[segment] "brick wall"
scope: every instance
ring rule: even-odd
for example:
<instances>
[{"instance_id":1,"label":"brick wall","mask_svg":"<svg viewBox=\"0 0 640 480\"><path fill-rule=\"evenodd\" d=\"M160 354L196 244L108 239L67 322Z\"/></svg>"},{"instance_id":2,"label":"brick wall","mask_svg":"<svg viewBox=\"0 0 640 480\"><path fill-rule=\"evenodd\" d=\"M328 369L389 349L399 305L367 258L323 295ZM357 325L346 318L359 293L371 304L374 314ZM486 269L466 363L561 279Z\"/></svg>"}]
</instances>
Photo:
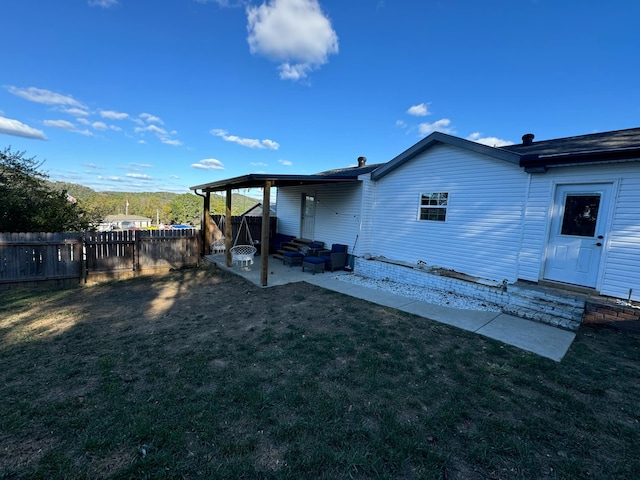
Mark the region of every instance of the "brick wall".
<instances>
[{"instance_id":1,"label":"brick wall","mask_svg":"<svg viewBox=\"0 0 640 480\"><path fill-rule=\"evenodd\" d=\"M615 302L615 300L609 301L599 300L588 300L586 303L585 312L583 320L584 323L596 324L626 322L638 322L640 325L640 309L623 304Z\"/></svg>"}]
</instances>

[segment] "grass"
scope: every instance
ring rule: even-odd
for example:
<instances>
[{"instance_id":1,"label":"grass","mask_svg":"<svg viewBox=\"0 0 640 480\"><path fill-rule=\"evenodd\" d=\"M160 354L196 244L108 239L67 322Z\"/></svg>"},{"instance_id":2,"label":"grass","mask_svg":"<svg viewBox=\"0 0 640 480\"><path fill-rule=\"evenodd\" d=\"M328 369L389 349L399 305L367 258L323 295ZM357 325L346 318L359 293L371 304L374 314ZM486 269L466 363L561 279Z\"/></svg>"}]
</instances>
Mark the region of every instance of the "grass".
<instances>
[{"instance_id":1,"label":"grass","mask_svg":"<svg viewBox=\"0 0 640 480\"><path fill-rule=\"evenodd\" d=\"M354 479L378 478L493 479L635 478L640 467L638 448L640 441L640 348L637 336L608 329L582 328L564 360L560 364L473 334L302 283L262 289L209 267L77 289L41 293L17 290L2 293L0 317L0 478L133 479L155 478Z\"/></svg>"}]
</instances>

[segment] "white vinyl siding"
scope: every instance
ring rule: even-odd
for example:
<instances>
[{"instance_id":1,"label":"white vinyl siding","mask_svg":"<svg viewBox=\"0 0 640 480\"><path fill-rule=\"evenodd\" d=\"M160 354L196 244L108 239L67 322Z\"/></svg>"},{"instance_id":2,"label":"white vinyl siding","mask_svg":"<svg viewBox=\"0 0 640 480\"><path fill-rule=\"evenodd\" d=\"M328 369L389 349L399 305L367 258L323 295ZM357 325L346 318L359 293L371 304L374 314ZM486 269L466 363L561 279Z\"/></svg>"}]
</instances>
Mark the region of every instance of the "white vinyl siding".
<instances>
[{"instance_id":1,"label":"white vinyl siding","mask_svg":"<svg viewBox=\"0 0 640 480\"><path fill-rule=\"evenodd\" d=\"M437 144L376 182L374 217L370 231L372 255L413 264L424 262L429 266L436 266L487 279L513 282L517 277L517 265L522 234L521 226L526 194L527 174L516 165L452 146ZM449 192L446 222L420 221L416 213L417 200L423 192Z\"/></svg>"},{"instance_id":2,"label":"white vinyl siding","mask_svg":"<svg viewBox=\"0 0 640 480\"><path fill-rule=\"evenodd\" d=\"M300 235L300 211L302 204L302 194L315 196L316 202L314 236L313 240L324 242L328 248L334 243L344 244L348 245L348 253L352 254L354 246L357 242L360 226L360 211L362 200L362 182L350 182L348 183L312 185L296 187L281 187L278 192L278 228L280 233L298 236Z\"/></svg>"},{"instance_id":3,"label":"white vinyl siding","mask_svg":"<svg viewBox=\"0 0 640 480\"><path fill-rule=\"evenodd\" d=\"M613 164L554 168L543 174L532 174L521 258L520 278L536 281L543 277L544 267L544 258L548 236L549 213L553 198L555 185L562 184L597 183L610 183L614 185L614 192L603 253L597 288L601 294L627 299L631 288L633 300L640 300L640 163L636 162Z\"/></svg>"}]
</instances>

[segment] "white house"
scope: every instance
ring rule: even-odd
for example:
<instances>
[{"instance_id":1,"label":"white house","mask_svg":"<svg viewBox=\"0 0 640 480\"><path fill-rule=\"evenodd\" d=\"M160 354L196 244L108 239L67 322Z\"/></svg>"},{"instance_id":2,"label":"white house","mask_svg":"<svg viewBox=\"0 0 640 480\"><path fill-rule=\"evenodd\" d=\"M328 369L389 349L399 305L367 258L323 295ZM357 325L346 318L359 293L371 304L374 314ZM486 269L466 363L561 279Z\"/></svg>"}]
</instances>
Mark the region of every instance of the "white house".
<instances>
[{"instance_id":1,"label":"white house","mask_svg":"<svg viewBox=\"0 0 640 480\"><path fill-rule=\"evenodd\" d=\"M440 133L433 133L385 164L368 165L362 156L358 166L310 175L248 175L191 188L206 191L260 186L277 187L278 233L348 246L351 268L360 275L457 290L504 304L515 300L508 297L523 281L548 285L581 287L584 291L625 300L640 301L640 128L535 142L532 134L524 135L522 144L496 148Z\"/></svg>"},{"instance_id":2,"label":"white house","mask_svg":"<svg viewBox=\"0 0 640 480\"><path fill-rule=\"evenodd\" d=\"M373 166L359 177L359 182L317 184L278 188L278 218L279 232L333 243L348 244L355 272L392 279L407 275L392 273L386 265L418 267L422 270L456 273L484 284L512 284L519 280L558 282L586 287L604 295L640 301L640 128L533 143L533 137L525 134L523 144L499 148L490 147L441 133L433 133L386 164Z\"/></svg>"}]
</instances>

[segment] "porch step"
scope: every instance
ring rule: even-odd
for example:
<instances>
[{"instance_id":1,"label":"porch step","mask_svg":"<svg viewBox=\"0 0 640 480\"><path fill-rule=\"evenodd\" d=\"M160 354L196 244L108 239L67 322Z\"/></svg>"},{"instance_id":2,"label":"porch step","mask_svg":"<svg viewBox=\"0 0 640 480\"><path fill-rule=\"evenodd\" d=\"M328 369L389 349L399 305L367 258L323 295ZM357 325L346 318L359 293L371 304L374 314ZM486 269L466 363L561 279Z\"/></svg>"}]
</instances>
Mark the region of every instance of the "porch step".
<instances>
[{"instance_id":1,"label":"porch step","mask_svg":"<svg viewBox=\"0 0 640 480\"><path fill-rule=\"evenodd\" d=\"M575 330L581 325L585 310L585 300L583 296L563 291L555 292L548 289L537 289L530 286L522 287L511 284L508 288L510 303L502 308L504 312L525 318L568 329Z\"/></svg>"}]
</instances>

